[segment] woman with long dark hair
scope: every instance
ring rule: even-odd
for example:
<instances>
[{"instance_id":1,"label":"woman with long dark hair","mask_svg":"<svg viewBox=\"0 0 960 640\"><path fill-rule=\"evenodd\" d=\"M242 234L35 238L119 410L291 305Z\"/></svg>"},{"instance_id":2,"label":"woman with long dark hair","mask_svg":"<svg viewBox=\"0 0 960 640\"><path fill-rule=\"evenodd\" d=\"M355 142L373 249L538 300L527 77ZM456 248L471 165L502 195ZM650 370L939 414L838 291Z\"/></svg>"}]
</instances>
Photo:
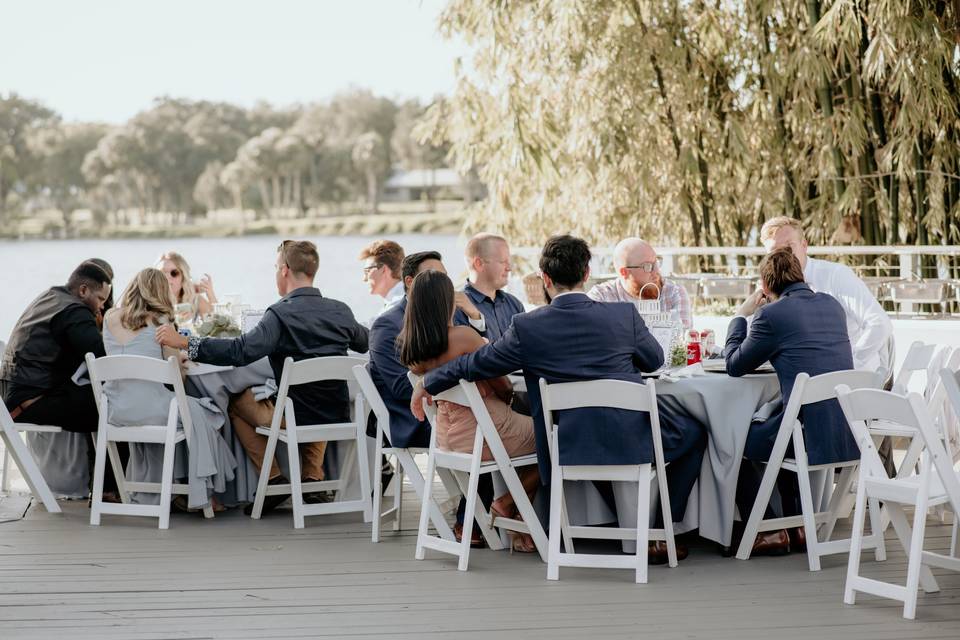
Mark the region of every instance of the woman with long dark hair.
<instances>
[{"instance_id":1,"label":"woman with long dark hair","mask_svg":"<svg viewBox=\"0 0 960 640\"><path fill-rule=\"evenodd\" d=\"M445 273L430 270L417 275L410 288L403 327L397 341L401 362L414 372L421 375L453 359L481 348L487 342L470 327L453 326L455 306L453 284ZM516 413L511 409L512 385L506 377L478 382L477 386L493 422L509 455L513 457L536 452L532 418ZM473 449L477 421L470 407L437 401L437 444L441 449L470 453ZM490 509L498 517L516 517L516 506L509 492L494 501ZM525 490L532 496L539 484L538 468L533 464L518 470ZM516 534L511 539L512 550L532 553L537 548L528 534ZM485 444L482 459L491 460L493 455Z\"/></svg>"}]
</instances>

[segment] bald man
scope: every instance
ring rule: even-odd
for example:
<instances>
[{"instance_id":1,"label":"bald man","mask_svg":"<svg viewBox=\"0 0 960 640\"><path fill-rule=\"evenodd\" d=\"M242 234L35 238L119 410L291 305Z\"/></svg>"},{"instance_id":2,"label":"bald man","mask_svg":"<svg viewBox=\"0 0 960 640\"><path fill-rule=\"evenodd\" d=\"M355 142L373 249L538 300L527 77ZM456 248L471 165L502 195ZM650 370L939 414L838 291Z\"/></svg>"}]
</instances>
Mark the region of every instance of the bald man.
<instances>
[{"instance_id":1,"label":"bald man","mask_svg":"<svg viewBox=\"0 0 960 640\"><path fill-rule=\"evenodd\" d=\"M651 245L639 238L631 237L623 240L617 244L614 250L614 266L618 275L616 279L596 285L588 293L589 298L602 302L625 302L636 303L642 299L647 300L660 298L660 307L662 312L669 313L677 311L685 329L689 329L692 325L691 305L686 290L681 286L665 280L660 271L662 260Z\"/></svg>"}]
</instances>

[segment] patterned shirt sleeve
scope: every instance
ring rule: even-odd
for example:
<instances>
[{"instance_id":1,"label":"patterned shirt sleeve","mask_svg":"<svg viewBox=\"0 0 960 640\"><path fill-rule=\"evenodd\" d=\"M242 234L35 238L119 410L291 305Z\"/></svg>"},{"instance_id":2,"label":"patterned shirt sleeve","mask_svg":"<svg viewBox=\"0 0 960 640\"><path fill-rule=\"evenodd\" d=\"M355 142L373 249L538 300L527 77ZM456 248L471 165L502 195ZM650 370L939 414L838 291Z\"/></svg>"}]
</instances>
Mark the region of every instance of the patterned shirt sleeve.
<instances>
[{"instance_id":1,"label":"patterned shirt sleeve","mask_svg":"<svg viewBox=\"0 0 960 640\"><path fill-rule=\"evenodd\" d=\"M685 329L690 329L692 325L692 314L690 301L686 289L681 285L671 282L666 282L664 287L665 311L671 312L676 308L679 312L680 318Z\"/></svg>"}]
</instances>

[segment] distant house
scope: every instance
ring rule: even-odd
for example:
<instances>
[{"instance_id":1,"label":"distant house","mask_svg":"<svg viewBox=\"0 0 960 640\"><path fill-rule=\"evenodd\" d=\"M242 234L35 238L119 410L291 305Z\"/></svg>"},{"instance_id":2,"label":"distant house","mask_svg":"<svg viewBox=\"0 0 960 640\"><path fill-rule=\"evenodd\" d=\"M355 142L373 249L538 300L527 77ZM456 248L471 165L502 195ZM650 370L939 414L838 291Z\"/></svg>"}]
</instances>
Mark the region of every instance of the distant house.
<instances>
[{"instance_id":1,"label":"distant house","mask_svg":"<svg viewBox=\"0 0 960 640\"><path fill-rule=\"evenodd\" d=\"M405 202L427 200L463 200L469 203L485 196L485 189L479 181L459 175L455 170L447 168L434 169L394 170L383 186L383 200L393 202Z\"/></svg>"}]
</instances>

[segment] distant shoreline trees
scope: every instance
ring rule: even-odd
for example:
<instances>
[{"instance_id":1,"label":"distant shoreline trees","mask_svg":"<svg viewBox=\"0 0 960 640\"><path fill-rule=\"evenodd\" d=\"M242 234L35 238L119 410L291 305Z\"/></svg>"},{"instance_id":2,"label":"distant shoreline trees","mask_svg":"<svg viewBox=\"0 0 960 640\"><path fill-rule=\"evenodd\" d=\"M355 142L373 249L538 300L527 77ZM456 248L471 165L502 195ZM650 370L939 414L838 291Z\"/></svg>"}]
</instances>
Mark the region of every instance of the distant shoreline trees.
<instances>
[{"instance_id":1,"label":"distant shoreline trees","mask_svg":"<svg viewBox=\"0 0 960 640\"><path fill-rule=\"evenodd\" d=\"M145 213L162 211L193 215L220 208L253 209L262 213L283 209L298 216L315 207L363 201L369 212L376 212L380 188L392 168L431 169L443 166L447 148L414 138L413 125L427 109L417 99L399 103L364 90L352 90L337 95L328 102L280 110L264 103L247 110L231 104L164 97L120 126L93 123L65 123L57 113L39 103L14 94L0 95L0 223L40 208L63 211L65 226L73 210L86 207L100 216L130 209Z\"/></svg>"}]
</instances>

